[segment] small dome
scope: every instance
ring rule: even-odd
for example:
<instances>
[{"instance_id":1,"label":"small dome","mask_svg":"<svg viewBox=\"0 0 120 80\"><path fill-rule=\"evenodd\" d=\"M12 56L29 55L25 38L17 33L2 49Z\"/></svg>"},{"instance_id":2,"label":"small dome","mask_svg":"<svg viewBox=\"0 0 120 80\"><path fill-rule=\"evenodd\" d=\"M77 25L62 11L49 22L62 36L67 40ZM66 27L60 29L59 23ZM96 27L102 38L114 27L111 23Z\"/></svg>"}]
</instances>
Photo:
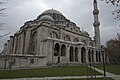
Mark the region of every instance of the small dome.
<instances>
[{"instance_id":1,"label":"small dome","mask_svg":"<svg viewBox=\"0 0 120 80\"><path fill-rule=\"evenodd\" d=\"M62 15L62 13L58 11L53 9L50 9L45 11L41 14L48 14L52 13L53 15L53 13Z\"/></svg>"},{"instance_id":2,"label":"small dome","mask_svg":"<svg viewBox=\"0 0 120 80\"><path fill-rule=\"evenodd\" d=\"M19 34L19 31L18 31L14 34Z\"/></svg>"},{"instance_id":3,"label":"small dome","mask_svg":"<svg viewBox=\"0 0 120 80\"><path fill-rule=\"evenodd\" d=\"M82 34L86 36L89 36L88 32L84 31L82 31Z\"/></svg>"},{"instance_id":4,"label":"small dome","mask_svg":"<svg viewBox=\"0 0 120 80\"><path fill-rule=\"evenodd\" d=\"M54 22L54 20L51 16L47 15L45 15L41 17L40 20L43 21L50 21Z\"/></svg>"}]
</instances>

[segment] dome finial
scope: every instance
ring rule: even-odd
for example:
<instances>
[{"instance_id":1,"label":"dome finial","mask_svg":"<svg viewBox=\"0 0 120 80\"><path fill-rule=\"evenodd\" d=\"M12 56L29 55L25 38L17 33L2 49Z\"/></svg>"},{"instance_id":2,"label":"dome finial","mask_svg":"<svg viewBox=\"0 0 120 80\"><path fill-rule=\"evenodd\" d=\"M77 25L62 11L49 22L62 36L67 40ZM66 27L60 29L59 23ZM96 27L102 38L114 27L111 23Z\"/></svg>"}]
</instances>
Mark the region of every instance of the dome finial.
<instances>
[{"instance_id":1,"label":"dome finial","mask_svg":"<svg viewBox=\"0 0 120 80\"><path fill-rule=\"evenodd\" d=\"M82 26L82 28L82 33L84 30Z\"/></svg>"}]
</instances>

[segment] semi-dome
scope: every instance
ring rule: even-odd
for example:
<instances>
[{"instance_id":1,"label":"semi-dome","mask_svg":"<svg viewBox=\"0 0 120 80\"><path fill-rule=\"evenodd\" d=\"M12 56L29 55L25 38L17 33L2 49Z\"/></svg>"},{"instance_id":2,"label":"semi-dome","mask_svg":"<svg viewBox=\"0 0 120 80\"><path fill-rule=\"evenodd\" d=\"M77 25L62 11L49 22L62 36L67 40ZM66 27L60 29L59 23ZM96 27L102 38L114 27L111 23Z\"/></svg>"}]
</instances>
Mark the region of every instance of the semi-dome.
<instances>
[{"instance_id":1,"label":"semi-dome","mask_svg":"<svg viewBox=\"0 0 120 80\"><path fill-rule=\"evenodd\" d=\"M58 11L53 9L50 9L45 11L41 14L52 14L50 13L54 14L53 13L62 15L62 13Z\"/></svg>"},{"instance_id":2,"label":"semi-dome","mask_svg":"<svg viewBox=\"0 0 120 80\"><path fill-rule=\"evenodd\" d=\"M51 16L47 15L43 15L45 16L41 16L40 20L43 21L50 21L54 22L54 20Z\"/></svg>"}]
</instances>

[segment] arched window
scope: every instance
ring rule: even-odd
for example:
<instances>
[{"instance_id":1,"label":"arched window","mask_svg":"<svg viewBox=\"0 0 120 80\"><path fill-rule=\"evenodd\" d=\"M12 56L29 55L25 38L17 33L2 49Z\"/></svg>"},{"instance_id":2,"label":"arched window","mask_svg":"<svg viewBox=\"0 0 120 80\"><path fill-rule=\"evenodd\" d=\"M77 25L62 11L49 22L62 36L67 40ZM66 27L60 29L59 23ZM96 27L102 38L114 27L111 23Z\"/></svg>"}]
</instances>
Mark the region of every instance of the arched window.
<instances>
[{"instance_id":1,"label":"arched window","mask_svg":"<svg viewBox=\"0 0 120 80\"><path fill-rule=\"evenodd\" d=\"M52 33L51 34L50 32L49 37L52 38Z\"/></svg>"},{"instance_id":2,"label":"arched window","mask_svg":"<svg viewBox=\"0 0 120 80\"><path fill-rule=\"evenodd\" d=\"M67 35L66 36L66 41L71 41L70 37Z\"/></svg>"},{"instance_id":3,"label":"arched window","mask_svg":"<svg viewBox=\"0 0 120 80\"><path fill-rule=\"evenodd\" d=\"M61 56L65 56L66 54L66 46L63 44L61 47Z\"/></svg>"},{"instance_id":4,"label":"arched window","mask_svg":"<svg viewBox=\"0 0 120 80\"><path fill-rule=\"evenodd\" d=\"M53 38L58 38L58 34L55 32L53 32Z\"/></svg>"},{"instance_id":5,"label":"arched window","mask_svg":"<svg viewBox=\"0 0 120 80\"><path fill-rule=\"evenodd\" d=\"M80 39L76 38L75 37L74 42L79 42L79 40Z\"/></svg>"},{"instance_id":6,"label":"arched window","mask_svg":"<svg viewBox=\"0 0 120 80\"><path fill-rule=\"evenodd\" d=\"M63 40L65 40L65 36L64 35Z\"/></svg>"},{"instance_id":7,"label":"arched window","mask_svg":"<svg viewBox=\"0 0 120 80\"><path fill-rule=\"evenodd\" d=\"M32 54L36 54L37 50L37 32L35 31L32 35L32 41L31 46L32 44Z\"/></svg>"},{"instance_id":8,"label":"arched window","mask_svg":"<svg viewBox=\"0 0 120 80\"><path fill-rule=\"evenodd\" d=\"M93 46L93 43L91 42L90 41L89 46Z\"/></svg>"},{"instance_id":9,"label":"arched window","mask_svg":"<svg viewBox=\"0 0 120 80\"><path fill-rule=\"evenodd\" d=\"M60 44L56 43L54 49L54 56L58 56L59 54L59 45Z\"/></svg>"}]
</instances>

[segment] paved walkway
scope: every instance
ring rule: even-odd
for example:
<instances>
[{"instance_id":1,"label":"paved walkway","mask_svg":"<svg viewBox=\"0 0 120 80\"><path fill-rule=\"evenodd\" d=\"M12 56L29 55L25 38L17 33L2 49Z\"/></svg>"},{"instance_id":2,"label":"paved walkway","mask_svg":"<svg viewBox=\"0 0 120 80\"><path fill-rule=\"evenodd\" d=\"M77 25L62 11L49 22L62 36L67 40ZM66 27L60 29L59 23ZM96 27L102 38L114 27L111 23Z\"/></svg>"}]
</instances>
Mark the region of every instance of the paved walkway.
<instances>
[{"instance_id":1,"label":"paved walkway","mask_svg":"<svg viewBox=\"0 0 120 80\"><path fill-rule=\"evenodd\" d=\"M49 77L37 78L24 78L12 79L1 79L4 80L55 80L68 79L74 79L87 78L91 78L91 76L66 76L64 77ZM96 76L96 78L103 78L103 76Z\"/></svg>"},{"instance_id":2,"label":"paved walkway","mask_svg":"<svg viewBox=\"0 0 120 80\"><path fill-rule=\"evenodd\" d=\"M108 72L106 72L106 76L109 77L113 78L115 80L120 80L120 75L116 75ZM104 74L104 71L99 69L95 68L96 72L97 71L101 73ZM93 67L90 68L94 69Z\"/></svg>"}]
</instances>

